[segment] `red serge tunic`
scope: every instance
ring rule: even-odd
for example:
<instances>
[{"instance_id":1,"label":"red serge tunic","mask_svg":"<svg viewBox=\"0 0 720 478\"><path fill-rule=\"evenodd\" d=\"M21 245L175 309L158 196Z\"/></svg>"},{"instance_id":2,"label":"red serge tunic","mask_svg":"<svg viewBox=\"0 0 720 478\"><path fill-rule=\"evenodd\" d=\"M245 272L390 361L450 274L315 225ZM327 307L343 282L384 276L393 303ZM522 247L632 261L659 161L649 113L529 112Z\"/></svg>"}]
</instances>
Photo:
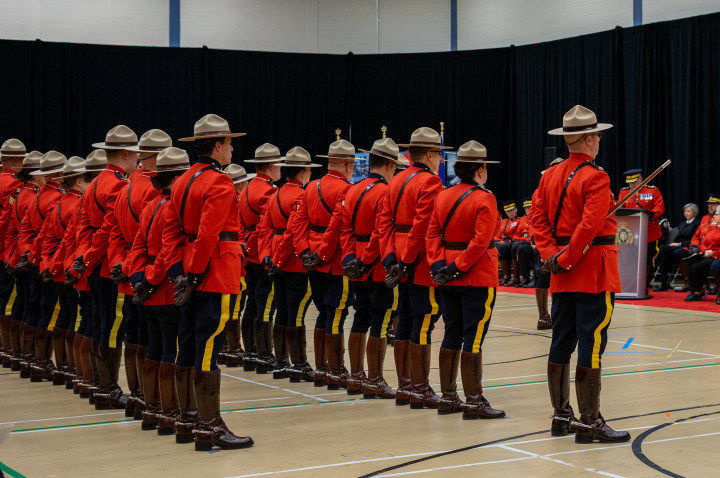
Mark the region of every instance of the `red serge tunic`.
<instances>
[{"instance_id":1,"label":"red serge tunic","mask_svg":"<svg viewBox=\"0 0 720 478\"><path fill-rule=\"evenodd\" d=\"M23 187L23 183L18 180L15 171L8 169L3 169L0 175L0 238L5 238L8 225L8 220L12 219L9 212L12 208L13 204L9 201L10 197L14 197L17 193L18 189ZM4 254L4 247L0 247L0 262L5 261Z\"/></svg>"},{"instance_id":2,"label":"red serge tunic","mask_svg":"<svg viewBox=\"0 0 720 478\"><path fill-rule=\"evenodd\" d=\"M358 281L363 281L371 276L374 282L383 282L386 272L380 261L381 257L379 236L376 226L384 205L383 199L387 193L388 183L382 176L376 173L369 173L368 177L350 187L346 195L342 216L341 238L342 262L346 264L356 259L363 264L370 267Z\"/></svg>"},{"instance_id":3,"label":"red serge tunic","mask_svg":"<svg viewBox=\"0 0 720 478\"><path fill-rule=\"evenodd\" d=\"M423 286L434 286L426 254L426 236L436 197L443 190L442 181L425 164L418 163L398 174L389 182L378 227L381 249L383 256L383 264L386 269L394 262L406 266L415 265L414 283ZM407 179L409 179L401 196L400 191Z\"/></svg>"},{"instance_id":4,"label":"red serge tunic","mask_svg":"<svg viewBox=\"0 0 720 478\"><path fill-rule=\"evenodd\" d=\"M662 231L659 223L659 219L665 211L663 198L658 188L654 186L646 185L631 198L627 200L623 206L625 208L646 210L650 212L648 227L648 242L652 242L659 239L662 235ZM618 200L627 196L630 191L630 187L624 187L619 191Z\"/></svg>"},{"instance_id":5,"label":"red serge tunic","mask_svg":"<svg viewBox=\"0 0 720 478\"><path fill-rule=\"evenodd\" d=\"M297 255L307 250L311 252L317 252L322 262L315 270L342 276L343 270L340 258L340 234L343 205L346 193L351 184L340 173L331 170L321 179L310 182L306 187L305 193L297 209L289 221L289 228L293 236L293 244Z\"/></svg>"},{"instance_id":6,"label":"red serge tunic","mask_svg":"<svg viewBox=\"0 0 720 478\"><path fill-rule=\"evenodd\" d=\"M40 267L41 271L48 269L53 276L56 282L61 282L65 280L64 270L63 266L66 254L64 239L69 225L76 217L80 204L81 192L72 188L71 190L61 196L55 208L49 212L41 233L43 237Z\"/></svg>"},{"instance_id":7,"label":"red serge tunic","mask_svg":"<svg viewBox=\"0 0 720 478\"><path fill-rule=\"evenodd\" d=\"M240 240L245 244L246 261L259 264L263 258L260 254L260 246L258 242L260 231L260 221L268 199L277 192L278 188L274 186L270 177L261 173L250 181L244 191L239 195L239 209L241 228L244 233Z\"/></svg>"},{"instance_id":8,"label":"red serge tunic","mask_svg":"<svg viewBox=\"0 0 720 478\"><path fill-rule=\"evenodd\" d=\"M503 219L497 235L496 234L496 239L502 241L510 241L515 239L515 233L518 227L519 220L516 216L516 218L510 219L507 218Z\"/></svg>"},{"instance_id":9,"label":"red serge tunic","mask_svg":"<svg viewBox=\"0 0 720 478\"><path fill-rule=\"evenodd\" d=\"M25 253L19 251L18 242L20 227L23 220L31 206L36 200L37 188L31 184L25 184L15 197L11 196L8 200L9 208L5 209L4 213L7 218L7 227L4 246L5 250L4 255L5 259L12 267L16 266L20 259L20 254Z\"/></svg>"},{"instance_id":10,"label":"red serge tunic","mask_svg":"<svg viewBox=\"0 0 720 478\"><path fill-rule=\"evenodd\" d=\"M426 240L427 256L431 269L436 271L447 265L451 272L459 275L456 279L449 282L449 286L498 287L498 252L494 245L494 236L501 220L498 212L496 199L490 191L475 184L462 182L441 192L437 197ZM443 238L443 227L453 206L461 196L471 189L476 189L460 203L447 224Z\"/></svg>"},{"instance_id":11,"label":"red serge tunic","mask_svg":"<svg viewBox=\"0 0 720 478\"><path fill-rule=\"evenodd\" d=\"M561 250L552 230L562 189L572 171L584 163L589 164L579 169L569 184L557 225L556 237L569 239L568 246L558 259L558 264L568 272L558 274L552 274L550 292L574 292L597 293L606 291L621 292L618 264L618 250L616 245L589 245L596 236L616 236L617 226L614 216L606 217L614 202L607 173L592 162L592 158L583 154L571 153L568 159L548 169L542 177L533 206L533 228L536 244L542 258L546 260Z\"/></svg>"},{"instance_id":12,"label":"red serge tunic","mask_svg":"<svg viewBox=\"0 0 720 478\"><path fill-rule=\"evenodd\" d=\"M271 196L267 203L261 219L261 235L260 242L262 243L260 257L272 257L272 261L275 266L286 272L304 273L308 272L302 267L302 262L294 251L293 242L293 235L288 226L290 217L297 208L304 195L305 191L300 181L289 179L275 194Z\"/></svg>"},{"instance_id":13,"label":"red serge tunic","mask_svg":"<svg viewBox=\"0 0 720 478\"><path fill-rule=\"evenodd\" d=\"M19 231L17 251L21 254L29 251L29 262L35 266L39 266L42 252L43 235L41 234L45 221L57 204L62 194L59 183L55 182L50 182L39 189L34 202L30 203L26 214L23 218Z\"/></svg>"}]
</instances>

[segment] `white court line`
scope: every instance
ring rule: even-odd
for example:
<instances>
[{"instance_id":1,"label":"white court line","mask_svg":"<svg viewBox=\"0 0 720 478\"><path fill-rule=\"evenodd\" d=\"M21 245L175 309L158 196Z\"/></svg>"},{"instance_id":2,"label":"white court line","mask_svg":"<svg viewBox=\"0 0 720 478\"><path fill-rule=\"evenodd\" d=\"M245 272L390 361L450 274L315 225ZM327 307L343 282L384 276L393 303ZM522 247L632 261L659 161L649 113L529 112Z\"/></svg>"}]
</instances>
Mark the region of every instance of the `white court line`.
<instances>
[{"instance_id":1,"label":"white court line","mask_svg":"<svg viewBox=\"0 0 720 478\"><path fill-rule=\"evenodd\" d=\"M117 425L133 423L138 423L137 421L131 420L127 420L123 421L114 422L106 423L92 424L77 426L73 426L52 428L20 431L12 432L11 435L16 435L29 433L33 433L55 431L59 431L79 429L95 427Z\"/></svg>"},{"instance_id":2,"label":"white court line","mask_svg":"<svg viewBox=\"0 0 720 478\"><path fill-rule=\"evenodd\" d=\"M495 324L491 324L490 327L495 327L509 329L519 330L529 332L537 333L537 330L520 328L508 326L503 326ZM713 358L720 358L720 355L709 354L678 349L677 352L682 352L692 354L701 355ZM653 346L640 344L633 342L633 346L643 347L656 349L668 351L672 351L674 349L669 348ZM608 342L619 343L623 344L627 342L623 341L618 341L608 340Z\"/></svg>"},{"instance_id":3,"label":"white court line","mask_svg":"<svg viewBox=\"0 0 720 478\"><path fill-rule=\"evenodd\" d=\"M439 450L430 452L369 459L335 463L299 468L234 476L228 478L245 478L258 476L314 470L337 467L342 466L400 459L420 457L437 454L445 453L449 450ZM396 476L469 466L473 466L485 464L502 463L530 459L533 457L524 457L524 458L466 464L450 467L446 467L394 474L379 475L384 477L389 476ZM554 437L522 441L511 442L504 444L489 445L484 447L474 448L474 450L480 450L497 447L559 440L575 439L573 435L569 435L564 437ZM630 444L615 445L607 447L596 447L551 454L541 456L548 457L563 454L571 454L616 447L631 446L631 442ZM707 419L700 419L674 423L672 425L676 425L706 421ZM646 429L655 427L658 424L656 424L639 427L629 428L626 430ZM677 439L700 437L705 435L695 435L686 437L676 438ZM645 443L651 443L658 442L663 440L644 442Z\"/></svg>"},{"instance_id":4,"label":"white court line","mask_svg":"<svg viewBox=\"0 0 720 478\"><path fill-rule=\"evenodd\" d=\"M506 445L498 445L497 448L499 448L531 456L534 458L538 458L571 467L575 467L575 465L559 460L531 452L523 450Z\"/></svg>"},{"instance_id":5,"label":"white court line","mask_svg":"<svg viewBox=\"0 0 720 478\"><path fill-rule=\"evenodd\" d=\"M289 399L293 397L272 397L274 398L253 399L242 400L228 401L224 401L220 402L221 405L234 403L251 402L263 401L278 400Z\"/></svg>"},{"instance_id":6,"label":"white court line","mask_svg":"<svg viewBox=\"0 0 720 478\"><path fill-rule=\"evenodd\" d=\"M21 420L10 422L0 422L0 425L9 424L27 423L48 421L70 419L79 418L94 417L110 415L117 415L121 414L124 415L124 410L119 412L101 413L97 414L93 414L74 416L59 417L53 418L36 419L28 420Z\"/></svg>"},{"instance_id":7,"label":"white court line","mask_svg":"<svg viewBox=\"0 0 720 478\"><path fill-rule=\"evenodd\" d=\"M323 402L329 401L315 396L306 394L292 390L283 388L278 386L271 385L260 382L254 381L224 373L221 375L235 379L262 386L275 389L282 390L286 392L302 396Z\"/></svg>"}]
</instances>

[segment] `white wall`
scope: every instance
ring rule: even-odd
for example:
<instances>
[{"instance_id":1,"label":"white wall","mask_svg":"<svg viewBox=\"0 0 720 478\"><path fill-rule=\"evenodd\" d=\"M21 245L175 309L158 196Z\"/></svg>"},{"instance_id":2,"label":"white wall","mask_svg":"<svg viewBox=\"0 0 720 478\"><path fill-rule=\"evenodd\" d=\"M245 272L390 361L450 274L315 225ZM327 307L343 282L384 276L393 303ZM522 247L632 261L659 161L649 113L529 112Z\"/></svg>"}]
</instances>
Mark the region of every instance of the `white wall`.
<instances>
[{"instance_id":1,"label":"white wall","mask_svg":"<svg viewBox=\"0 0 720 478\"><path fill-rule=\"evenodd\" d=\"M713 13L720 11L720 1L716 0L643 0L643 23L652 23L662 21L672 20Z\"/></svg>"},{"instance_id":2,"label":"white wall","mask_svg":"<svg viewBox=\"0 0 720 478\"><path fill-rule=\"evenodd\" d=\"M168 0L0 0L0 39L29 40L41 39L45 41L150 46L168 46L168 34L169 17Z\"/></svg>"}]
</instances>

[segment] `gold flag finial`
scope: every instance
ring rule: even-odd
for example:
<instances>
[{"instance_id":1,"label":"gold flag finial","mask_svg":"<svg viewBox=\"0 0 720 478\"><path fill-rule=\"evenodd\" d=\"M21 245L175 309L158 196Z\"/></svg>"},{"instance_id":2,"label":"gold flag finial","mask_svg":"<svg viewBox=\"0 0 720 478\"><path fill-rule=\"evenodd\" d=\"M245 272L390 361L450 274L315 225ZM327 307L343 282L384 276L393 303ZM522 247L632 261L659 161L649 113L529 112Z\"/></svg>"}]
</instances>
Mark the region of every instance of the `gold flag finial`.
<instances>
[{"instance_id":1,"label":"gold flag finial","mask_svg":"<svg viewBox=\"0 0 720 478\"><path fill-rule=\"evenodd\" d=\"M444 132L444 122L440 122L441 132Z\"/></svg>"},{"instance_id":2,"label":"gold flag finial","mask_svg":"<svg viewBox=\"0 0 720 478\"><path fill-rule=\"evenodd\" d=\"M342 131L340 128L337 128L335 131L337 141L338 140L341 140L340 135Z\"/></svg>"},{"instance_id":3,"label":"gold flag finial","mask_svg":"<svg viewBox=\"0 0 720 478\"><path fill-rule=\"evenodd\" d=\"M383 139L386 138L387 127L384 125L380 128L381 130Z\"/></svg>"}]
</instances>

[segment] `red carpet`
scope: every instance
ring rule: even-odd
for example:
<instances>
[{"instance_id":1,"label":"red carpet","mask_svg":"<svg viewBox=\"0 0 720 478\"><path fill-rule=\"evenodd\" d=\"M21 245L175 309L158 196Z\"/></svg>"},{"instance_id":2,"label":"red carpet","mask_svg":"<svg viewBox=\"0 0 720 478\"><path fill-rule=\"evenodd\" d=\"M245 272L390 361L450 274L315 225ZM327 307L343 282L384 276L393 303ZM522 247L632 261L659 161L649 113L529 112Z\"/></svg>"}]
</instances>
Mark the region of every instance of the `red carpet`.
<instances>
[{"instance_id":1,"label":"red carpet","mask_svg":"<svg viewBox=\"0 0 720 478\"><path fill-rule=\"evenodd\" d=\"M686 294L672 291L664 292L651 292L652 298L645 300L616 300L616 303L636 305L646 307L669 308L708 312L720 313L720 305L715 304L715 296L705 296L702 301L690 302L686 302L683 300ZM508 287L498 287L498 292L524 294L534 296L535 289Z\"/></svg>"}]
</instances>

